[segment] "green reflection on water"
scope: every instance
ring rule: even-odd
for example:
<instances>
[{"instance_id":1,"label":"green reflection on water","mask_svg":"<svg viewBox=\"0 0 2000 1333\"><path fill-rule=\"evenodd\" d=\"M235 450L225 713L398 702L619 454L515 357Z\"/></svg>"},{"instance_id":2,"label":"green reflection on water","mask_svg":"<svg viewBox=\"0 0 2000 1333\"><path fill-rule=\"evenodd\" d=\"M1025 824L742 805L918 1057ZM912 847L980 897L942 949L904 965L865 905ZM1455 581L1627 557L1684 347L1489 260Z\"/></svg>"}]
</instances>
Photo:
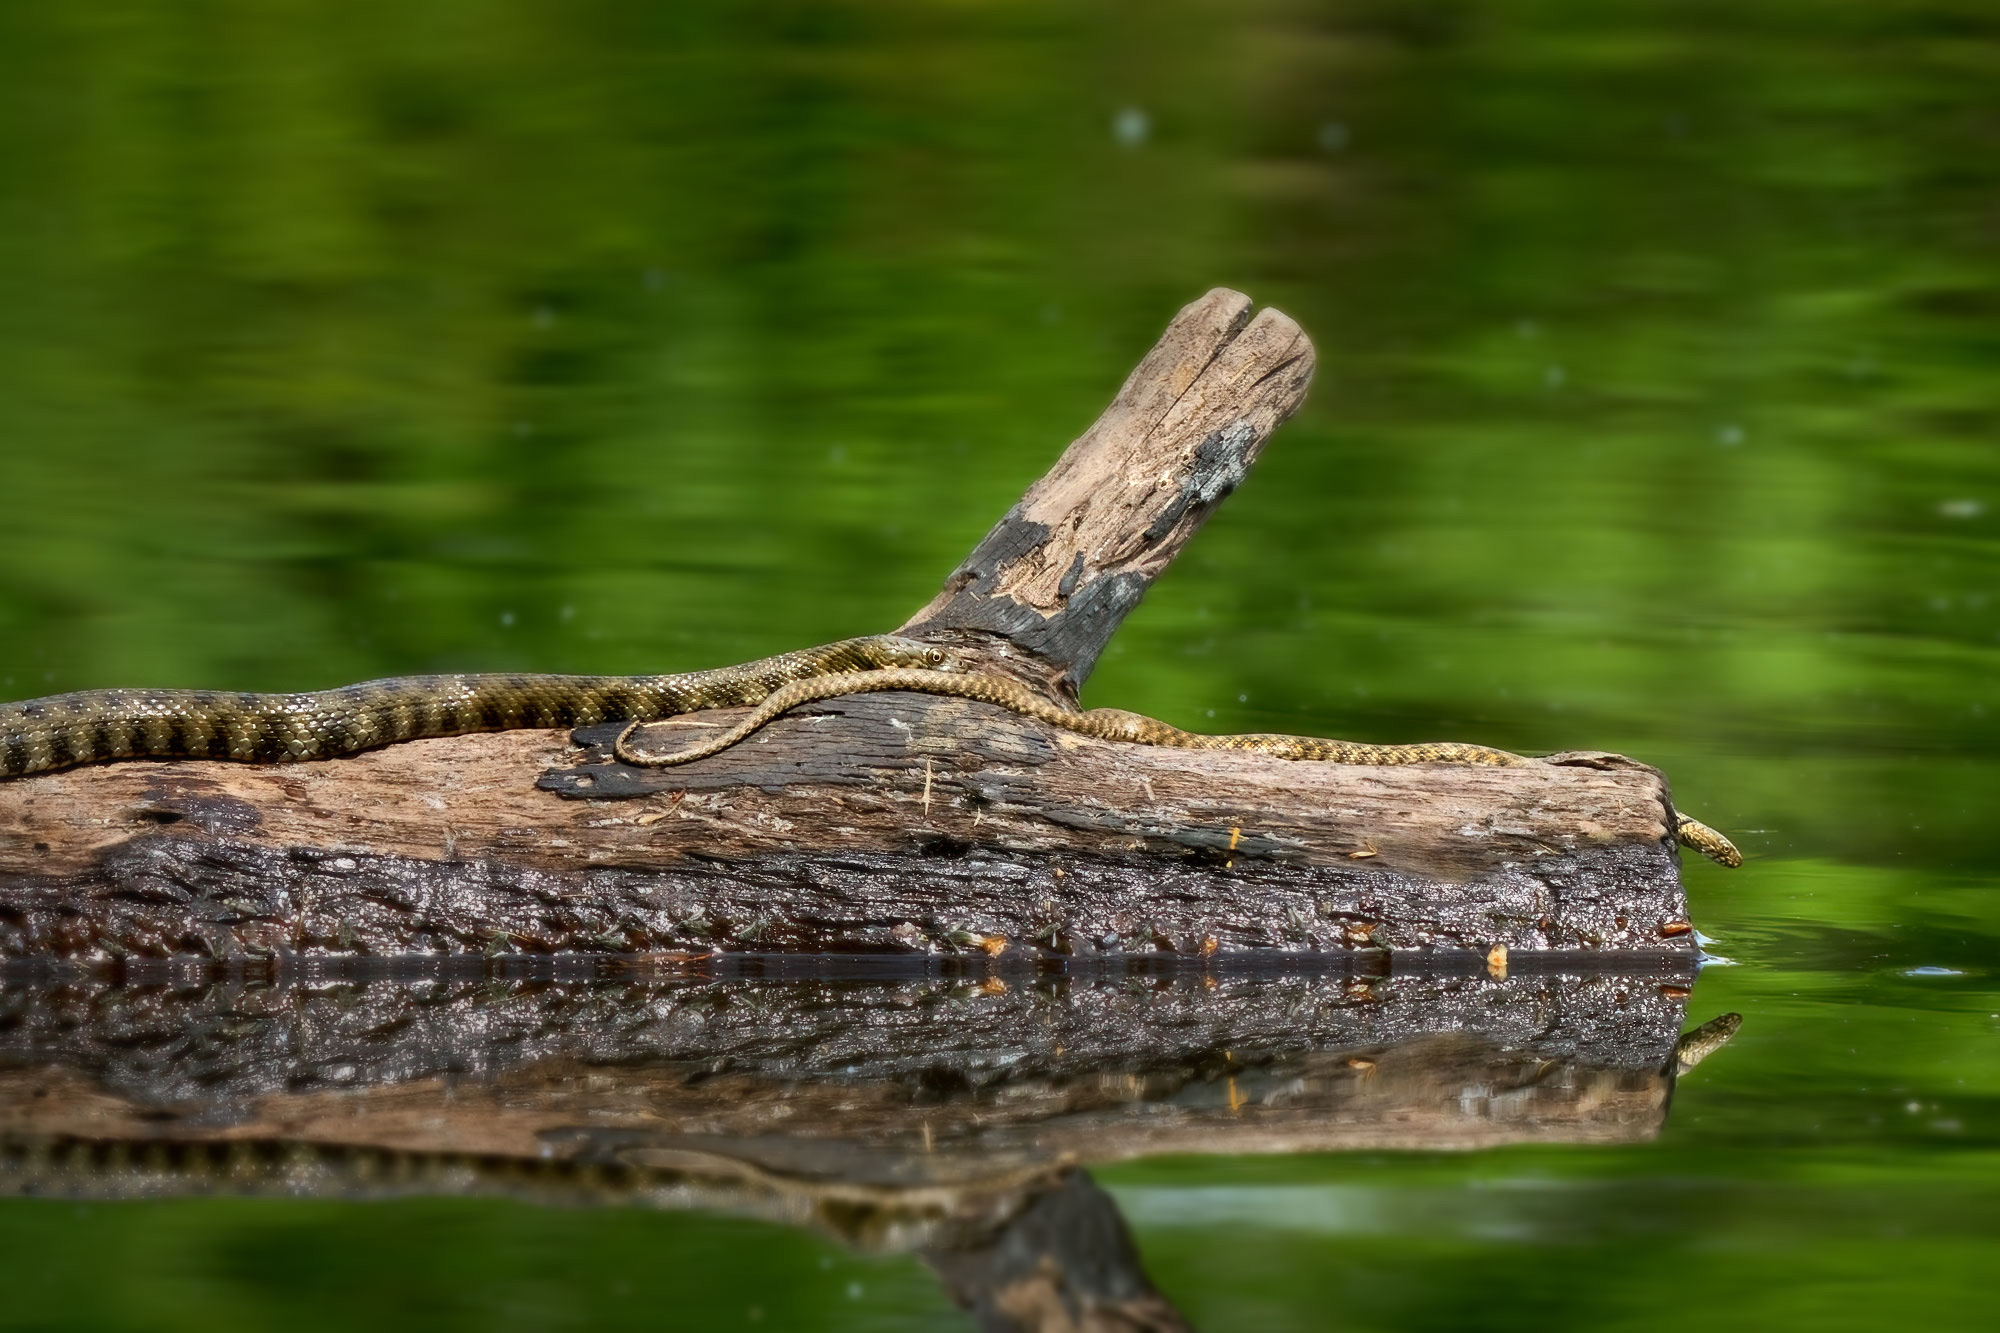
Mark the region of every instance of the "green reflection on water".
<instances>
[{"instance_id":1,"label":"green reflection on water","mask_svg":"<svg viewBox=\"0 0 2000 1333\"><path fill-rule=\"evenodd\" d=\"M2000 794L2000 235L1995 223L2000 22L1977 0L1826 5L1242 3L288 4L10 6L0 24L0 696L123 682L287 689L437 668L638 671L732 661L898 622L1099 407L1177 304L1225 282L1298 316L1322 352L1315 398L1106 655L1090 696L1200 727L1625 750L1664 765L1683 800L1758 858L1736 875L1690 866L1697 920L1739 966L1705 975L1694 1014L1742 1009L1744 1035L1685 1084L1658 1146L1455 1157L1159 1164L1117 1170L1156 1280L1206 1326L1646 1325L1666 1310L1716 1326L1862 1327L1898 1315L1958 1326L1993 1239L2000 1035L1992 811ZM504 1292L604 1321L603 1271L668 1285L680 1266L836 1326L882 1326L884 1307L820 1302L815 1244L749 1225L410 1203L293 1215L266 1204L6 1206L7 1324L259 1324L289 1288L346 1272L371 1319L506 1324ZM111 1307L59 1256L129 1255L132 1304ZM917 1322L943 1308L927 1277L889 1265ZM258 1250L276 1229L326 1261L274 1267Z\"/></svg>"}]
</instances>

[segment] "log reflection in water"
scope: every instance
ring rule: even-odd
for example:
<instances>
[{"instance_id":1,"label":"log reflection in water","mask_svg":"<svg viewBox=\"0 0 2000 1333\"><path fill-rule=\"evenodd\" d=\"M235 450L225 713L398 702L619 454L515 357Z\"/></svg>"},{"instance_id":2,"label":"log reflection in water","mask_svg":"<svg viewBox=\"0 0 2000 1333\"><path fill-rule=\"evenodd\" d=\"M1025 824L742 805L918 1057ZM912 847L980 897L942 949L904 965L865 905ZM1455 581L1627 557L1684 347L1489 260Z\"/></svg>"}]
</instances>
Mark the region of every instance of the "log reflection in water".
<instances>
[{"instance_id":1,"label":"log reflection in water","mask_svg":"<svg viewBox=\"0 0 2000 1333\"><path fill-rule=\"evenodd\" d=\"M1143 1275L1117 1212L1077 1166L1164 1153L1261 1153L1393 1148L1465 1148L1520 1141L1617 1142L1649 1138L1663 1123L1678 1068L1728 1036L1716 1027L1676 1056L1688 978L1665 970L1526 975L1168 970L765 978L680 975L572 982L487 975L368 981L329 976L277 985L16 985L0 992L0 1192L105 1196L230 1192L336 1195L496 1193L558 1203L716 1209L801 1225L861 1247L917 1251L988 1328L1182 1326Z\"/></svg>"}]
</instances>

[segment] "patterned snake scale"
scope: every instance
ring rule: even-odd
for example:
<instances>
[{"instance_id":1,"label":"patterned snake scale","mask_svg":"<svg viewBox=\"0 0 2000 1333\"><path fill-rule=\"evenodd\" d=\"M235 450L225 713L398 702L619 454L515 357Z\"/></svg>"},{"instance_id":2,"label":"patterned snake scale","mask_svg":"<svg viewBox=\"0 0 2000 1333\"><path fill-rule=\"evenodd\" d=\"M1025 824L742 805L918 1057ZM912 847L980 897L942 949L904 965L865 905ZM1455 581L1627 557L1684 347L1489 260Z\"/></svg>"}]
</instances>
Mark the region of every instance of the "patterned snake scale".
<instances>
[{"instance_id":1,"label":"patterned snake scale","mask_svg":"<svg viewBox=\"0 0 2000 1333\"><path fill-rule=\"evenodd\" d=\"M1686 1074L1726 1044L1740 1031L1743 1020L1741 1014L1730 1011L1702 1024L1679 1038L1676 1045L1674 1059L1676 1075Z\"/></svg>"},{"instance_id":2,"label":"patterned snake scale","mask_svg":"<svg viewBox=\"0 0 2000 1333\"><path fill-rule=\"evenodd\" d=\"M1068 709L1007 678L965 670L942 648L892 634L851 639L726 668L669 675L622 677L515 674L465 674L400 677L305 693L240 693L194 690L92 690L0 705L0 779L127 757L192 757L255 763L285 763L336 757L413 739L526 728L558 728L627 720L613 748L619 760L647 767L687 763L732 746L782 713L807 702L856 693L903 690L976 699L1099 739L1187 748L1255 751L1289 759L1363 765L1432 763L1512 765L1529 761L1504 751L1461 743L1378 745L1271 734L1201 735L1119 709ZM743 723L701 744L664 755L634 750L629 743L637 724L703 709L757 704ZM1720 833L1684 816L1677 827L1680 841L1725 865L1740 865L1741 855Z\"/></svg>"},{"instance_id":3,"label":"patterned snake scale","mask_svg":"<svg viewBox=\"0 0 2000 1333\"><path fill-rule=\"evenodd\" d=\"M97 761L145 757L193 757L256 763L285 763L336 757L413 739L515 729L571 727L609 721L654 719L708 708L757 703L788 683L892 667L941 666L948 660L944 650L889 634L852 639L726 668L672 675L625 677L506 674L429 675L391 678L308 693L232 693L190 690L92 690L0 705L0 777L12 777Z\"/></svg>"}]
</instances>

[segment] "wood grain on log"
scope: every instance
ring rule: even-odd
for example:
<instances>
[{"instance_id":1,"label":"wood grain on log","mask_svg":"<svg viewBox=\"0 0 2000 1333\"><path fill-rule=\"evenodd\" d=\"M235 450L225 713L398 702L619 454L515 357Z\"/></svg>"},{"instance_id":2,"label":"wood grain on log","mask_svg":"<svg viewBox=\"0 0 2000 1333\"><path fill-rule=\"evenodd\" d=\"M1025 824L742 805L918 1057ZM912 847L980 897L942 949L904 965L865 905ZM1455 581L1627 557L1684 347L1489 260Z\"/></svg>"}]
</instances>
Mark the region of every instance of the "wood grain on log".
<instances>
[{"instance_id":1,"label":"wood grain on log","mask_svg":"<svg viewBox=\"0 0 2000 1333\"><path fill-rule=\"evenodd\" d=\"M1036 667L1045 682L1072 700L1119 624L1210 514L1244 479L1272 432L1302 404L1314 367L1313 347L1294 321L1271 308L1251 317L1251 301L1240 293L1218 289L1183 309L1097 421L996 525L952 575L937 597L907 622L901 632L921 636L968 630L1000 638Z\"/></svg>"},{"instance_id":2,"label":"wood grain on log","mask_svg":"<svg viewBox=\"0 0 2000 1333\"><path fill-rule=\"evenodd\" d=\"M413 742L337 761L270 768L208 762L124 762L0 783L0 957L102 961L180 955L231 961L302 956L698 949L1074 955L1242 950L1576 950L1692 955L1664 777L1617 755L1575 754L1517 767L1346 767L1095 741L973 701L894 694L836 699L790 715L738 747L684 768L633 770L603 758L610 731L502 733ZM1060 698L1071 697L1113 630L1302 398L1312 349L1291 320L1218 291L1184 309L1100 419L994 530L906 631L984 648L993 664ZM654 733L728 724L733 710L656 724Z\"/></svg>"}]
</instances>

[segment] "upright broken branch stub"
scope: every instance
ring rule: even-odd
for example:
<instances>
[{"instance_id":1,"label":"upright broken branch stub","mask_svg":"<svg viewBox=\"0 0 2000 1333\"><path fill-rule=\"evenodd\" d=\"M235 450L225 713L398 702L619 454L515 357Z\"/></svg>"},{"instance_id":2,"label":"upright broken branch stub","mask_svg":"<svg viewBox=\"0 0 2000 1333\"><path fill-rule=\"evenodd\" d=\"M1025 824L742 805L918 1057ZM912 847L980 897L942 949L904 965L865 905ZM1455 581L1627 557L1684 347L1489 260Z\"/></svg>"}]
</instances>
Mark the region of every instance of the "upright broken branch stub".
<instances>
[{"instance_id":1,"label":"upright broken branch stub","mask_svg":"<svg viewBox=\"0 0 2000 1333\"><path fill-rule=\"evenodd\" d=\"M1240 484L1272 433L1303 401L1315 362L1310 342L1291 319L1269 308L1251 317L1251 301L1241 294L1218 289L1182 310L1099 419L992 529L947 581L941 593L898 631L920 637L959 631L994 636L1014 651L1013 667L1072 701L1117 627L1216 507Z\"/></svg>"},{"instance_id":2,"label":"upright broken branch stub","mask_svg":"<svg viewBox=\"0 0 2000 1333\"><path fill-rule=\"evenodd\" d=\"M1614 756L1573 755L1515 768L1372 768L1289 762L1256 753L1179 751L1090 739L973 700L884 693L827 700L783 717L739 746L681 768L634 770L609 759L607 731L500 733L411 742L331 762L267 768L202 761L126 762L0 783L0 958L254 957L688 949L965 953L975 958L1155 952L1493 949L1694 957L1673 843L1671 795L1657 770ZM1103 414L991 530L902 633L976 648L995 669L1071 703L1112 634L1302 402L1314 366L1311 343L1288 317L1220 289L1182 309ZM725 725L740 713L722 710L654 728Z\"/></svg>"}]
</instances>

